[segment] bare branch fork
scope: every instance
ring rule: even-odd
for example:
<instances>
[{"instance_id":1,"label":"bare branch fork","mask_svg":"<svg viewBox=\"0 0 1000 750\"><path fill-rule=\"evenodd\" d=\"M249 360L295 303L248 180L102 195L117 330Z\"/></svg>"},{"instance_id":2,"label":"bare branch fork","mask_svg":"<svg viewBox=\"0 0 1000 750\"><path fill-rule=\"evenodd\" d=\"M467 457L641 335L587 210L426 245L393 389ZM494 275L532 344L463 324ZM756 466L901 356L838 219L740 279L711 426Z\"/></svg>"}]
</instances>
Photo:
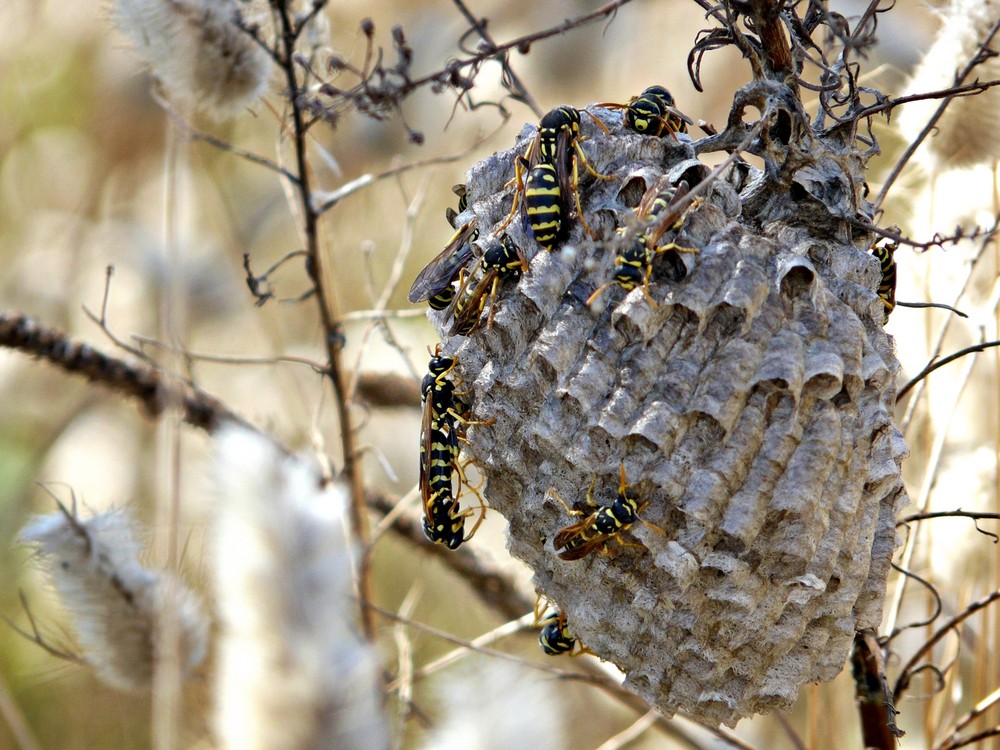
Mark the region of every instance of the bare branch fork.
<instances>
[{"instance_id":1,"label":"bare branch fork","mask_svg":"<svg viewBox=\"0 0 1000 750\"><path fill-rule=\"evenodd\" d=\"M323 330L329 370L328 374L334 393L341 436L343 459L343 473L350 492L350 520L353 531L362 549L367 551L370 536L365 504L363 483L352 417L346 395L347 383L341 360L344 340L332 290L329 285L324 257L320 247L318 224L319 214L314 204L307 154L306 130L307 125L302 106L302 94L295 57L298 39L305 25L294 21L294 11L285 0L275 0L273 7L279 25L275 59L285 76L297 181L294 186L299 198L299 207L307 259L306 268L313 284ZM369 553L365 551L359 558L357 574L359 596L365 601L372 601L372 588ZM375 625L370 609L362 606L360 610L363 628L370 641L375 639Z\"/></svg>"}]
</instances>

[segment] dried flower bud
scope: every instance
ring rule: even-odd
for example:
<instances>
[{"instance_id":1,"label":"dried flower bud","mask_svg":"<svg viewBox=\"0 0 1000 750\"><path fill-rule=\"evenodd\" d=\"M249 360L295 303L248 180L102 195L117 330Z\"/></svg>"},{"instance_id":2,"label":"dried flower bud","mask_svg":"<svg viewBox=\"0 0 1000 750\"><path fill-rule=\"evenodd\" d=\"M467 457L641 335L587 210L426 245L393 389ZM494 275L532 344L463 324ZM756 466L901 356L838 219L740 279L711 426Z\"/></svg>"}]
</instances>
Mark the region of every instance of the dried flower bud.
<instances>
[{"instance_id":1,"label":"dried flower bud","mask_svg":"<svg viewBox=\"0 0 1000 750\"><path fill-rule=\"evenodd\" d=\"M103 681L121 690L144 690L150 688L156 659L156 635L165 616L176 618L183 675L188 676L203 660L206 649L208 623L198 598L171 574L143 567L139 561L141 549L136 540L133 521L124 510L111 510L84 520L63 508L62 512L34 518L22 531L20 537L23 541L36 544L63 603L72 616L85 660Z\"/></svg>"},{"instance_id":2,"label":"dried flower bud","mask_svg":"<svg viewBox=\"0 0 1000 750\"><path fill-rule=\"evenodd\" d=\"M369 18L366 18L362 20L360 27L364 35L370 38L372 37L375 31L375 26L373 21Z\"/></svg>"},{"instance_id":3,"label":"dried flower bud","mask_svg":"<svg viewBox=\"0 0 1000 750\"><path fill-rule=\"evenodd\" d=\"M240 25L239 8L233 0L116 0L114 14L120 30L130 38L161 84L171 103L187 113L199 111L219 119L231 116L253 105L266 90L272 64L266 53Z\"/></svg>"}]
</instances>

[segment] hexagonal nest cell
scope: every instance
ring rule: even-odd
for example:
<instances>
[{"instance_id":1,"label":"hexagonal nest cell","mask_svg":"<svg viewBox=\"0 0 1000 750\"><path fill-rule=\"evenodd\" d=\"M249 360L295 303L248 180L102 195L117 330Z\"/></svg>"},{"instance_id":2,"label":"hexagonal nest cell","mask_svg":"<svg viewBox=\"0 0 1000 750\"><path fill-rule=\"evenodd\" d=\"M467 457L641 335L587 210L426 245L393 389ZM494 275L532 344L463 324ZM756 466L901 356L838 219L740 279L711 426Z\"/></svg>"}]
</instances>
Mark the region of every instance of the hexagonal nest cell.
<instances>
[{"instance_id":1,"label":"hexagonal nest cell","mask_svg":"<svg viewBox=\"0 0 1000 750\"><path fill-rule=\"evenodd\" d=\"M814 162L797 175L798 190L771 200L766 217L762 172L739 160L711 175L688 138L642 136L624 129L620 112L592 107L611 135L583 116L584 150L590 165L613 180L597 180L580 169L580 198L593 238L571 217L566 238L550 252L540 249L519 211L506 229L531 263L519 282L500 284L490 327L485 321L468 337L446 335L453 322L443 313L430 313L449 354L454 354L476 419L495 422L469 428L462 456L472 457L485 476L488 504L509 521L509 549L533 569L536 588L564 612L573 635L624 672L629 687L668 716L679 710L705 722L734 724L742 717L790 704L805 683L832 679L845 665L856 630L879 625L891 556L898 543L893 521L906 499L899 468L907 449L893 421L897 362L883 324L878 262L867 252L871 238L830 231L816 185L861 182L823 176L824 162ZM636 227L635 205L664 174L673 185L701 186L703 198L666 237L698 252L679 254L687 276L678 282L660 253L653 263L648 293L610 284L591 306L587 299L610 278L622 241L617 228ZM594 501L607 506L617 497L620 466L640 506L640 521L580 560L559 559L552 537L577 520L553 495L582 502L592 484ZM515 160L536 135L528 126L514 148L476 163L467 174L468 207L458 220L477 219L482 247L510 213Z\"/></svg>"}]
</instances>

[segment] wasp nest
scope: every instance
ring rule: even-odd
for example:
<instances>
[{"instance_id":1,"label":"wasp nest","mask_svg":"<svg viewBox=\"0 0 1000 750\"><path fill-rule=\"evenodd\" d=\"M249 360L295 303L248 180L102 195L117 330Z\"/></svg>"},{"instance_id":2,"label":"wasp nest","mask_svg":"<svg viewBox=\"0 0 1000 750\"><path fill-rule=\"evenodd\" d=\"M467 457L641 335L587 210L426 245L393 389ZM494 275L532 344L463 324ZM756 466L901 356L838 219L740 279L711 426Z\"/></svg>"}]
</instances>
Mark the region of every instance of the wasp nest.
<instances>
[{"instance_id":1,"label":"wasp nest","mask_svg":"<svg viewBox=\"0 0 1000 750\"><path fill-rule=\"evenodd\" d=\"M506 229L531 262L519 282L501 285L491 327L484 322L470 337L446 337L451 321L433 313L449 353L456 354L475 417L494 424L469 428L467 452L485 475L488 503L509 521L509 550L533 569L537 588L564 612L573 635L626 673L626 685L667 715L680 710L707 722L733 724L742 717L790 704L803 684L832 679L843 668L856 630L879 625L891 555L897 545L893 519L905 500L899 465L907 450L892 420L897 369L878 296L879 267L864 241L839 240L828 229L834 200L823 201L825 188L853 200L861 180L820 161L800 169L795 190L774 197L759 172L739 162L712 181L703 202L688 213L675 241L700 252L681 255L687 278L673 282L661 254L654 263L649 303L642 290L609 286L592 307L587 298L613 275L617 227L635 225L634 206L661 175L696 186L709 174L689 140L641 136L623 129L620 113L594 108L611 133L608 137L583 117L584 150L595 169L615 179L601 182L581 173L581 207L597 239L588 238L574 218L567 238L552 253L539 249L520 215ZM592 482L594 502L607 505L616 497L621 465L645 523L636 523L604 549L571 562L556 557L552 537L575 520L549 490L570 502L583 500ZM513 163L535 134L528 128L515 148L477 163L467 175L468 219L474 214L485 240L510 212Z\"/></svg>"}]
</instances>

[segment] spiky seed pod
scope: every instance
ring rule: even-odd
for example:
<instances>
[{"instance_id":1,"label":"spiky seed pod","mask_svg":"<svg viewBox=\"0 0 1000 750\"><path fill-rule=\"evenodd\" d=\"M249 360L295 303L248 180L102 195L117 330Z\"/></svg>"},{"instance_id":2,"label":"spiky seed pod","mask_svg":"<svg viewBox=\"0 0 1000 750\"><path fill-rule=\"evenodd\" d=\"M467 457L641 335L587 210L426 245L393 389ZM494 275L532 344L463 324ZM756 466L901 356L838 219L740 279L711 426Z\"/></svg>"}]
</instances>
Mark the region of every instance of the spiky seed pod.
<instances>
[{"instance_id":1,"label":"spiky seed pod","mask_svg":"<svg viewBox=\"0 0 1000 750\"><path fill-rule=\"evenodd\" d=\"M230 117L252 106L266 90L272 64L267 54L239 25L240 8L233 0L114 0L114 18L121 31L131 40L162 86L172 104L186 113L203 112L217 119Z\"/></svg>"},{"instance_id":2,"label":"spiky seed pod","mask_svg":"<svg viewBox=\"0 0 1000 750\"><path fill-rule=\"evenodd\" d=\"M583 186L583 209L600 239L590 242L574 221L563 251L540 252L521 221L507 229L530 258L530 270L499 297L493 323L467 338L446 338L449 322L432 313L448 354L456 354L476 419L496 422L469 430L467 451L485 474L487 499L509 522L509 549L533 569L535 586L564 611L581 641L626 672L626 684L667 715L681 709L706 722L733 724L742 717L790 704L803 684L834 678L849 655L855 630L879 624L890 557L897 544L893 518L906 499L899 472L906 448L892 418L898 365L882 325L878 265L866 252L870 237L849 245L810 229L809 218L830 213L783 210L788 222L770 221L762 233L740 212L749 205L727 180L718 180L685 222L677 243L700 251L682 255L688 277L678 283L655 261L650 304L641 289L608 288L600 311L584 303L613 273L615 226L636 226L632 208L661 174L696 185L708 172L688 144L630 134L614 116L598 109L613 136L593 132L584 146L594 168L617 179ZM577 521L547 491L551 488L570 503L583 499L593 480L595 502L608 505L616 498L621 464L644 519L665 534L637 522L604 549L571 561L558 558L551 541L560 530ZM466 183L483 237L507 214L514 158L525 150L525 141L472 167ZM793 207L787 189L778 197L757 172L739 183L756 192L755 206ZM860 179L826 180L832 160L819 160L795 178L813 185L860 185ZM798 199L816 201L805 188ZM856 194L838 189L848 203Z\"/></svg>"},{"instance_id":3,"label":"spiky seed pod","mask_svg":"<svg viewBox=\"0 0 1000 750\"><path fill-rule=\"evenodd\" d=\"M144 567L139 560L141 548L137 540L133 521L124 510L109 510L84 520L64 508L60 513L36 517L21 531L20 539L36 545L62 601L72 616L84 659L107 684L122 690L144 690L150 688L155 666L157 629L166 615L176 619L183 676L188 676L202 661L206 653L208 621L198 597L173 575Z\"/></svg>"}]
</instances>

